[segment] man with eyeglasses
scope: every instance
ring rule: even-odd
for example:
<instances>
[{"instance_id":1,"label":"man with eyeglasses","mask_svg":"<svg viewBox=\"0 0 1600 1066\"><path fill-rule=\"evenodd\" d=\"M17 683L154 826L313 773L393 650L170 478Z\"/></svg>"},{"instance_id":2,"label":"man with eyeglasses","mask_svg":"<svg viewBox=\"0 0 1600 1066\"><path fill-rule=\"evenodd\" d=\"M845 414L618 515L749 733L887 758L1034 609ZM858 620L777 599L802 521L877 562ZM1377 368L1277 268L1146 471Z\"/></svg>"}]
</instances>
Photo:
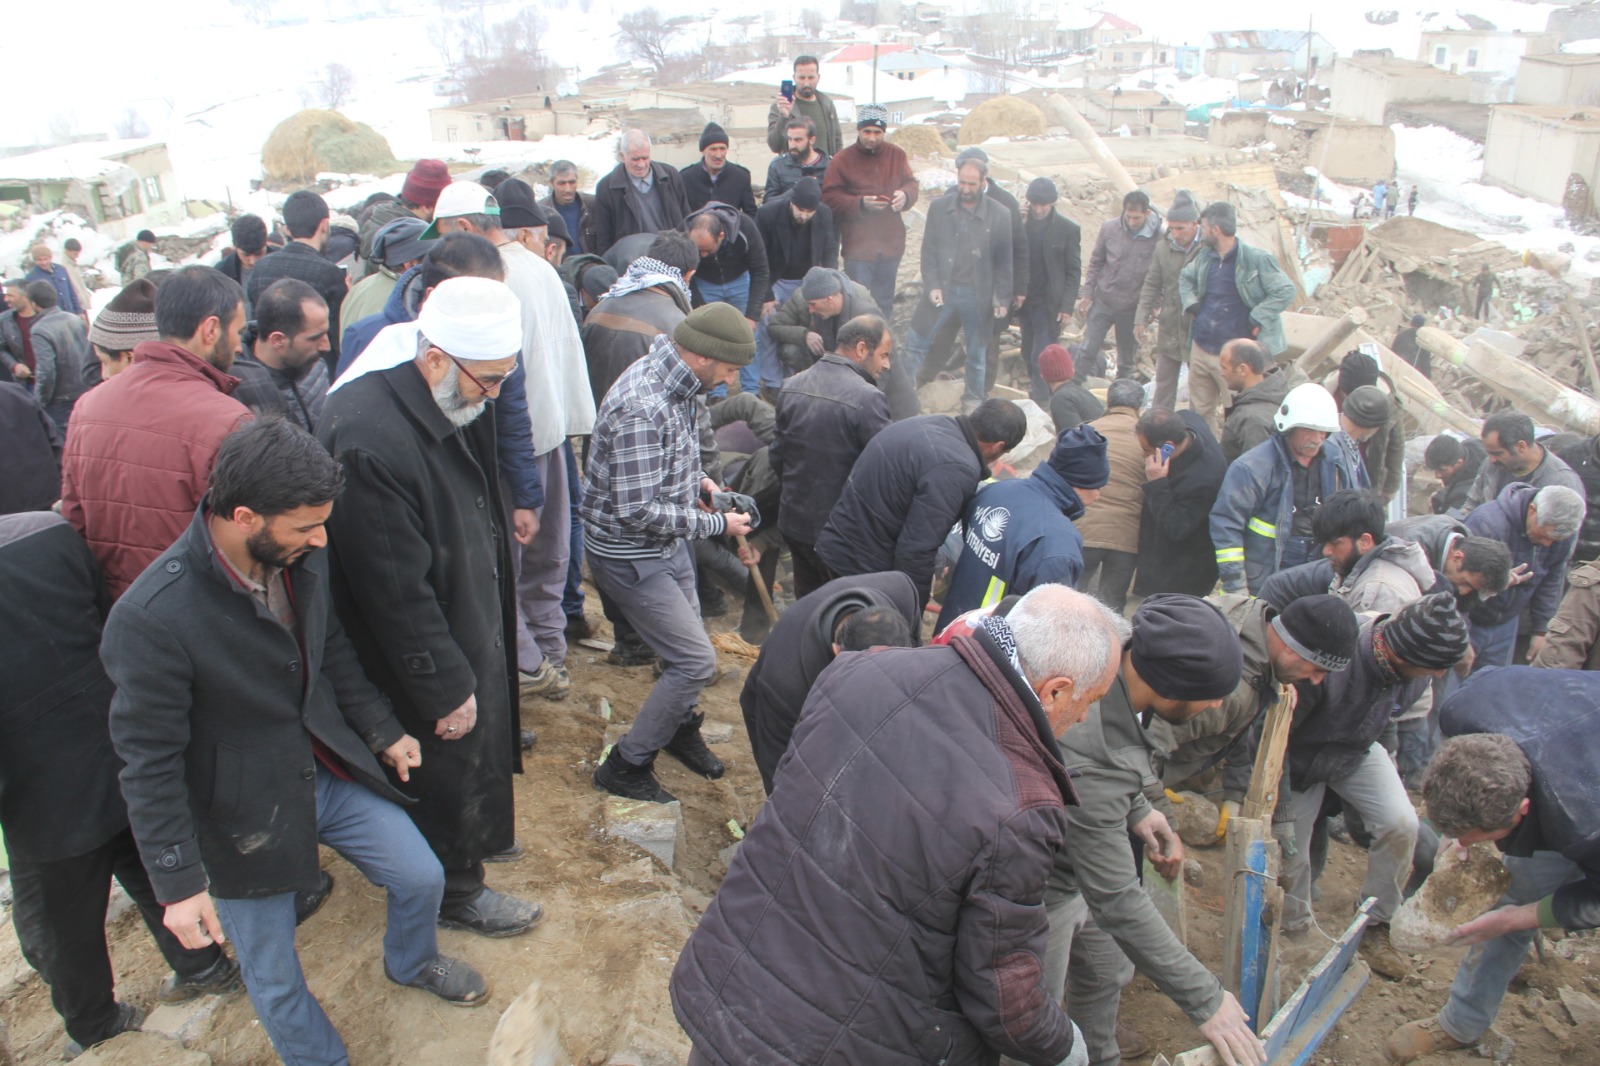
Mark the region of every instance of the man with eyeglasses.
<instances>
[{"instance_id":1,"label":"man with eyeglasses","mask_svg":"<svg viewBox=\"0 0 1600 1066\"><path fill-rule=\"evenodd\" d=\"M387 328L413 331L415 358L385 366L357 361L330 394L317 435L343 468L346 488L329 527L335 603L367 674L390 698L401 724L419 740L429 773L390 783L417 802L408 812L446 871L438 924L498 938L522 933L538 920L542 908L486 887L483 861L514 850L512 773L521 769L515 708L514 607L509 531L497 473L493 419L479 417L517 366L524 335L518 300L504 283L476 276L442 280L423 304L416 321Z\"/></svg>"}]
</instances>

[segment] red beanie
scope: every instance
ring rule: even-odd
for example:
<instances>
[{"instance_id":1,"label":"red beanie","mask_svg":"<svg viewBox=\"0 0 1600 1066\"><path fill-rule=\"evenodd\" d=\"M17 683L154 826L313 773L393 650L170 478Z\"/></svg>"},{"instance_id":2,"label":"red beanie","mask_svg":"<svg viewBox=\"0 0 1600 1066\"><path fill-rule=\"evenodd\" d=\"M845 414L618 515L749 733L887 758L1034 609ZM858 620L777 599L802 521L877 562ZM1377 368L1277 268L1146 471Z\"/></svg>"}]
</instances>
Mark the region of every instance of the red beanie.
<instances>
[{"instance_id":1,"label":"red beanie","mask_svg":"<svg viewBox=\"0 0 1600 1066\"><path fill-rule=\"evenodd\" d=\"M1070 380L1074 375L1074 361L1069 351L1062 344L1056 343L1047 346L1039 352L1038 363L1040 376L1047 384L1054 384Z\"/></svg>"},{"instance_id":2,"label":"red beanie","mask_svg":"<svg viewBox=\"0 0 1600 1066\"><path fill-rule=\"evenodd\" d=\"M446 164L438 160L424 159L418 161L409 172L401 192L401 199L418 206L434 207L442 190L451 183L452 179Z\"/></svg>"}]
</instances>

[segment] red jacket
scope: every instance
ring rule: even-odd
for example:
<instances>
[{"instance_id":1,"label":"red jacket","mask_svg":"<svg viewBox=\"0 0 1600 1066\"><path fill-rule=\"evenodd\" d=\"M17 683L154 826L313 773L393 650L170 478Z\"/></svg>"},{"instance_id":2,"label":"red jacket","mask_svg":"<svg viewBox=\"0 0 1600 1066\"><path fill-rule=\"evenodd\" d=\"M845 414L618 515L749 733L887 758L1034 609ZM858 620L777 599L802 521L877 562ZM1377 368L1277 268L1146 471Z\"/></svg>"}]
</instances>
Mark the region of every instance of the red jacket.
<instances>
[{"instance_id":1,"label":"red jacket","mask_svg":"<svg viewBox=\"0 0 1600 1066\"><path fill-rule=\"evenodd\" d=\"M145 341L134 347L132 367L84 395L74 408L62 461L62 513L87 541L103 571L111 597L118 598L141 572L183 533L205 491L221 440L253 415L230 395L240 381L173 344Z\"/></svg>"},{"instance_id":2,"label":"red jacket","mask_svg":"<svg viewBox=\"0 0 1600 1066\"><path fill-rule=\"evenodd\" d=\"M850 145L835 155L825 174L822 197L833 213L842 238L842 253L846 258L876 260L903 256L905 248L905 226L902 214L887 210L863 211L860 198L869 195L891 198L895 191L904 191L907 198L906 211L916 204L918 185L904 150L886 141L875 153L867 153L857 144Z\"/></svg>"}]
</instances>

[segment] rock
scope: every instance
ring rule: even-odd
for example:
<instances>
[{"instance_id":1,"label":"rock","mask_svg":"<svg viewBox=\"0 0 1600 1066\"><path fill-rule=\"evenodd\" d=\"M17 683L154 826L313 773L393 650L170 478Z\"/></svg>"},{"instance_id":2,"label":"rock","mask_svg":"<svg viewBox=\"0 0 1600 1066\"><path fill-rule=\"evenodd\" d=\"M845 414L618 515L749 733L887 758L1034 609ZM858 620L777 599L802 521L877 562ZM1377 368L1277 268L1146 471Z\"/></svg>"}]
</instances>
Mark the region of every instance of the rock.
<instances>
[{"instance_id":1,"label":"rock","mask_svg":"<svg viewBox=\"0 0 1600 1066\"><path fill-rule=\"evenodd\" d=\"M620 1051L611 1055L606 1061L605 1066L643 1066L641 1058L637 1055L631 1052Z\"/></svg>"},{"instance_id":2,"label":"rock","mask_svg":"<svg viewBox=\"0 0 1600 1066\"><path fill-rule=\"evenodd\" d=\"M686 840L681 802L675 801L665 804L608 796L604 805L605 830L608 835L625 840L639 847L658 860L669 870L673 871L676 857Z\"/></svg>"},{"instance_id":3,"label":"rock","mask_svg":"<svg viewBox=\"0 0 1600 1066\"><path fill-rule=\"evenodd\" d=\"M203 995L182 1003L158 1005L145 1019L141 1028L144 1032L158 1034L188 1046L206 1035L209 1021L222 1004L226 996Z\"/></svg>"},{"instance_id":4,"label":"rock","mask_svg":"<svg viewBox=\"0 0 1600 1066\"><path fill-rule=\"evenodd\" d=\"M199 1051L185 1048L173 1040L161 1035L145 1032L126 1032L109 1041L89 1049L75 1061L83 1066L211 1066L213 1061L209 1055Z\"/></svg>"},{"instance_id":5,"label":"rock","mask_svg":"<svg viewBox=\"0 0 1600 1066\"><path fill-rule=\"evenodd\" d=\"M1185 861L1183 874L1185 883L1194 887L1203 887L1205 878L1204 868L1198 860L1190 859Z\"/></svg>"},{"instance_id":6,"label":"rock","mask_svg":"<svg viewBox=\"0 0 1600 1066\"><path fill-rule=\"evenodd\" d=\"M734 734L734 728L732 724L718 721L707 720L702 724L701 733L702 737L707 744L721 744L730 742Z\"/></svg>"},{"instance_id":7,"label":"rock","mask_svg":"<svg viewBox=\"0 0 1600 1066\"><path fill-rule=\"evenodd\" d=\"M559 1037L559 1017L553 1005L543 993L540 982L533 982L508 1006L497 1024L489 1046L488 1066L557 1066L570 1061L561 1045Z\"/></svg>"},{"instance_id":8,"label":"rock","mask_svg":"<svg viewBox=\"0 0 1600 1066\"><path fill-rule=\"evenodd\" d=\"M1215 846L1219 841L1216 830L1220 812L1216 804L1202 795L1192 792L1181 792L1179 796L1185 801L1175 805L1176 815L1175 827L1184 844L1193 847Z\"/></svg>"},{"instance_id":9,"label":"rock","mask_svg":"<svg viewBox=\"0 0 1600 1066\"><path fill-rule=\"evenodd\" d=\"M737 841L720 850L717 857L726 865L730 865L738 851L743 841Z\"/></svg>"},{"instance_id":10,"label":"rock","mask_svg":"<svg viewBox=\"0 0 1600 1066\"><path fill-rule=\"evenodd\" d=\"M1593 1032L1600 1032L1600 1003L1585 993L1572 988L1563 986L1558 991L1559 998L1575 1025Z\"/></svg>"},{"instance_id":11,"label":"rock","mask_svg":"<svg viewBox=\"0 0 1600 1066\"><path fill-rule=\"evenodd\" d=\"M1426 952L1442 945L1456 927L1485 913L1503 896L1510 879L1495 845L1482 843L1471 846L1466 861L1459 860L1457 847L1447 848L1418 892L1398 909L1391 923L1390 941L1398 951L1410 953Z\"/></svg>"}]
</instances>

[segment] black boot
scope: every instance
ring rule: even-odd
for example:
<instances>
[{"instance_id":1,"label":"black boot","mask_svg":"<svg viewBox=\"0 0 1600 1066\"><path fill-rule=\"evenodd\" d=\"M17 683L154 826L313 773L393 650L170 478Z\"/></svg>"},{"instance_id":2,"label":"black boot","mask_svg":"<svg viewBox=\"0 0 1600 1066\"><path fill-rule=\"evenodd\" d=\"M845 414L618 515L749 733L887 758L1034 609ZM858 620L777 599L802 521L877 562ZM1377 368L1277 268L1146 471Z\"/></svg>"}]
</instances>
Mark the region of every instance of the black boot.
<instances>
[{"instance_id":1,"label":"black boot","mask_svg":"<svg viewBox=\"0 0 1600 1066\"><path fill-rule=\"evenodd\" d=\"M721 778L725 771L724 764L710 751L700 732L705 716L701 713L694 716L679 728L672 739L662 750L672 755L694 772L712 780Z\"/></svg>"},{"instance_id":2,"label":"black boot","mask_svg":"<svg viewBox=\"0 0 1600 1066\"><path fill-rule=\"evenodd\" d=\"M636 766L624 760L615 744L606 758L593 774L594 787L621 797L660 803L671 803L676 798L660 785L653 774L653 760L643 766Z\"/></svg>"}]
</instances>

